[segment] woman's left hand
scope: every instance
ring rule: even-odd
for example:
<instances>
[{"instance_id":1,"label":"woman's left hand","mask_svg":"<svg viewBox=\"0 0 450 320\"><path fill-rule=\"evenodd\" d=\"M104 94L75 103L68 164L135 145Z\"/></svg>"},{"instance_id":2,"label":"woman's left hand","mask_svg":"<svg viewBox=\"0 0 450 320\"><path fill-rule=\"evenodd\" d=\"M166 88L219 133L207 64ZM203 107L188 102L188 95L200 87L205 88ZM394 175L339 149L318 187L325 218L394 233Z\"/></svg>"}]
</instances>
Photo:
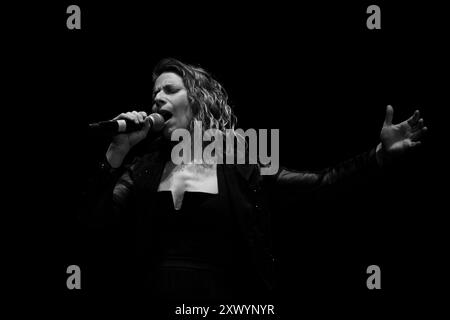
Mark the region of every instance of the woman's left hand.
<instances>
[{"instance_id":1,"label":"woman's left hand","mask_svg":"<svg viewBox=\"0 0 450 320\"><path fill-rule=\"evenodd\" d=\"M381 150L384 157L391 158L404 153L404 152L421 144L421 138L423 133L427 131L427 127L424 126L424 122L422 118L420 118L420 113L417 109L410 118L398 124L392 124L394 110L389 104L386 109L386 117L380 134L381 144Z\"/></svg>"}]
</instances>

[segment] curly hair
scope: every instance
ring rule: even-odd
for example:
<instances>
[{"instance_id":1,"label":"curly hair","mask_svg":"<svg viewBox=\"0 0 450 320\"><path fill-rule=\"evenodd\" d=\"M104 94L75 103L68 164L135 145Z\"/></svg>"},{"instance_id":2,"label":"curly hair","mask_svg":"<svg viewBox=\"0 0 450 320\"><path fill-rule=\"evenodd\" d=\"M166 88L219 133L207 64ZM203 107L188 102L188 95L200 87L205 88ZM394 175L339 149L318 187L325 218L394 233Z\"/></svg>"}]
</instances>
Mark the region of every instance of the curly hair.
<instances>
[{"instance_id":1,"label":"curly hair","mask_svg":"<svg viewBox=\"0 0 450 320\"><path fill-rule=\"evenodd\" d=\"M181 61L171 58L166 58L157 63L153 71L152 77L153 83L163 72L174 72L182 78L184 86L186 87L193 117L189 124L188 129L193 130L195 121L201 121L203 130L213 129L217 129L224 133L226 129L234 130L237 120L231 107L228 103L228 96L222 85L213 78L210 73L201 68L182 63Z\"/></svg>"}]
</instances>

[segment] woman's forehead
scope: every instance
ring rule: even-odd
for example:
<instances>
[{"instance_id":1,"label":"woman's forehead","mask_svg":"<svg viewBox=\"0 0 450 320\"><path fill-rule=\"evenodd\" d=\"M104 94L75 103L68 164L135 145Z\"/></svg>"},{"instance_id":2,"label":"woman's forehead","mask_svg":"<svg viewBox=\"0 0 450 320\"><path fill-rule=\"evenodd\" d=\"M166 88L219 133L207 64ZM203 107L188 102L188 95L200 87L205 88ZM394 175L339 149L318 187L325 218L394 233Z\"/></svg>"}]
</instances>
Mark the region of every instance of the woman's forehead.
<instances>
[{"instance_id":1,"label":"woman's forehead","mask_svg":"<svg viewBox=\"0 0 450 320\"><path fill-rule=\"evenodd\" d=\"M155 82L155 88L164 86L168 84L172 84L183 85L183 81L181 77L177 74L173 72L165 72L158 76L158 77Z\"/></svg>"}]
</instances>

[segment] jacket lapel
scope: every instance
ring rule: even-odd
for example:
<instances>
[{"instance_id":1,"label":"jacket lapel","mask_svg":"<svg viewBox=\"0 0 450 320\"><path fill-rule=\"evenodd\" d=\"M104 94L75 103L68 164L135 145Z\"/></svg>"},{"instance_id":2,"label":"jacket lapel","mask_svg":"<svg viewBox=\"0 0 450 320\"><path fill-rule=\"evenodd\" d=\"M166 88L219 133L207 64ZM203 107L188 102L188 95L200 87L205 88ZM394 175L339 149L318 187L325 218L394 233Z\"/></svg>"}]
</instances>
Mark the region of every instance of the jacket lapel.
<instances>
[{"instance_id":1,"label":"jacket lapel","mask_svg":"<svg viewBox=\"0 0 450 320\"><path fill-rule=\"evenodd\" d=\"M218 175L219 193L223 192L223 196L234 215L245 238L248 236L248 230L249 219L248 219L252 212L252 204L249 197L251 196L251 186L254 184L253 177L254 166L246 165L228 165L218 165L217 168Z\"/></svg>"}]
</instances>

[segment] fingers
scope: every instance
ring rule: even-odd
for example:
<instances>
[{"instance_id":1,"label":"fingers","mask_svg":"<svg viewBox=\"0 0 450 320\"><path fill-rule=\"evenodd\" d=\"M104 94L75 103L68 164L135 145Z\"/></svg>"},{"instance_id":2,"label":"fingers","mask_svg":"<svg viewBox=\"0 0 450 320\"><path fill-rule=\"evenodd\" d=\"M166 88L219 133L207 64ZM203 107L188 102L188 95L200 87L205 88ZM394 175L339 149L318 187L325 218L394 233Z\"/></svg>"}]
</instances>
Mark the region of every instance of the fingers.
<instances>
[{"instance_id":1,"label":"fingers","mask_svg":"<svg viewBox=\"0 0 450 320\"><path fill-rule=\"evenodd\" d=\"M143 120L141 115L136 111L133 111L131 112L132 116L132 120L137 124L138 124Z\"/></svg>"},{"instance_id":2,"label":"fingers","mask_svg":"<svg viewBox=\"0 0 450 320\"><path fill-rule=\"evenodd\" d=\"M411 140L416 141L420 140L423 135L428 129L427 127L422 127L424 128L418 129L418 130L413 132L411 136Z\"/></svg>"},{"instance_id":3,"label":"fingers","mask_svg":"<svg viewBox=\"0 0 450 320\"><path fill-rule=\"evenodd\" d=\"M415 126L414 127L415 130L419 130L423 128L424 126L424 120L422 118L418 121L417 121Z\"/></svg>"},{"instance_id":4,"label":"fingers","mask_svg":"<svg viewBox=\"0 0 450 320\"><path fill-rule=\"evenodd\" d=\"M424 122L423 118L420 118L420 111L416 110L413 115L409 120L408 118L408 123L412 128L411 133L412 131L411 137L410 137L412 142L411 147L415 146L420 145L421 141L420 140L427 131L428 129L425 125L424 127Z\"/></svg>"},{"instance_id":5,"label":"fingers","mask_svg":"<svg viewBox=\"0 0 450 320\"><path fill-rule=\"evenodd\" d=\"M422 118L420 119L416 122L414 126L411 127L411 132L414 133L427 127L424 127L424 121ZM425 130L427 130L426 128Z\"/></svg>"},{"instance_id":6,"label":"fingers","mask_svg":"<svg viewBox=\"0 0 450 320\"><path fill-rule=\"evenodd\" d=\"M392 106L390 105L388 105L386 109L386 114L384 124L386 126L388 126L392 124L393 117L393 113L394 111Z\"/></svg>"},{"instance_id":7,"label":"fingers","mask_svg":"<svg viewBox=\"0 0 450 320\"><path fill-rule=\"evenodd\" d=\"M122 113L113 119L114 120L118 120L123 119L130 120L134 122L136 122L136 116L132 113L134 112L125 112L127 113Z\"/></svg>"},{"instance_id":8,"label":"fingers","mask_svg":"<svg viewBox=\"0 0 450 320\"><path fill-rule=\"evenodd\" d=\"M141 112L141 114L143 117L144 128L142 128L146 131L148 131L150 129L150 125L151 119L152 118L148 117L146 112Z\"/></svg>"},{"instance_id":9,"label":"fingers","mask_svg":"<svg viewBox=\"0 0 450 320\"><path fill-rule=\"evenodd\" d=\"M146 112L141 111L140 113L139 111L139 117L140 123L144 123L144 125L143 129L147 132L150 128L150 118L148 117Z\"/></svg>"},{"instance_id":10,"label":"fingers","mask_svg":"<svg viewBox=\"0 0 450 320\"><path fill-rule=\"evenodd\" d=\"M411 148L416 147L420 145L421 145L421 141L412 141L409 143L409 147Z\"/></svg>"},{"instance_id":11,"label":"fingers","mask_svg":"<svg viewBox=\"0 0 450 320\"><path fill-rule=\"evenodd\" d=\"M131 112L121 113L121 114L113 119L113 120L126 119L132 121L137 124L141 123L145 123L146 121L147 116L146 112L142 111L141 112L133 111Z\"/></svg>"},{"instance_id":12,"label":"fingers","mask_svg":"<svg viewBox=\"0 0 450 320\"><path fill-rule=\"evenodd\" d=\"M418 110L417 109L414 113L407 121L410 126L413 127L416 125L417 125L417 123L420 118L420 111Z\"/></svg>"},{"instance_id":13,"label":"fingers","mask_svg":"<svg viewBox=\"0 0 450 320\"><path fill-rule=\"evenodd\" d=\"M147 113L143 111L139 112L140 116L141 114L143 118L144 121L147 116Z\"/></svg>"},{"instance_id":14,"label":"fingers","mask_svg":"<svg viewBox=\"0 0 450 320\"><path fill-rule=\"evenodd\" d=\"M412 139L408 139L404 141L403 142L403 146L405 150L413 148L418 146L421 145L421 141L412 141Z\"/></svg>"}]
</instances>

